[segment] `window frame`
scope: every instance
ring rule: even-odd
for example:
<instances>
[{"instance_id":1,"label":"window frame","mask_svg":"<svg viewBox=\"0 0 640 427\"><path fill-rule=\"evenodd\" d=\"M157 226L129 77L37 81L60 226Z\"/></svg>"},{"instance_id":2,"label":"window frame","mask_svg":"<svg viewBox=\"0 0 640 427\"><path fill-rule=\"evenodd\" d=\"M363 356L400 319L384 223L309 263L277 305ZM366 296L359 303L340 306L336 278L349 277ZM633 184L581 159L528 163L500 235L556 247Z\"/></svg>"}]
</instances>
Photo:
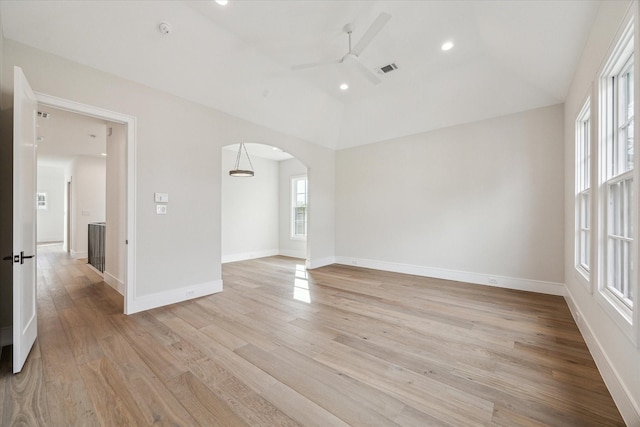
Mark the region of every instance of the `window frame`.
<instances>
[{"instance_id":1,"label":"window frame","mask_svg":"<svg viewBox=\"0 0 640 427\"><path fill-rule=\"evenodd\" d=\"M290 240L306 240L308 235L308 211L309 199L308 178L306 174L302 175L291 176L290 181L290 225ZM297 183L303 180L305 181L305 196L306 202L304 220L304 227L305 231L304 235L296 233L296 209L301 207L297 205Z\"/></svg>"},{"instance_id":2,"label":"window frame","mask_svg":"<svg viewBox=\"0 0 640 427\"><path fill-rule=\"evenodd\" d=\"M590 276L591 272L593 240L592 233L593 226L592 201L592 177L591 168L592 157L591 153L592 147L593 123L591 115L591 97L589 96L585 101L576 119L575 128L575 237L574 266L587 289L592 292Z\"/></svg>"},{"instance_id":3,"label":"window frame","mask_svg":"<svg viewBox=\"0 0 640 427\"><path fill-rule=\"evenodd\" d=\"M633 151L632 156L633 168L629 170L619 170L612 167L613 149L620 140L620 130L629 123L621 123L617 115L620 110L618 77L630 66L634 68L632 79L634 88L632 104L634 118L639 95L637 91L639 76L635 69L635 41L637 31L634 24L634 16L630 16L618 35L617 42L610 51L606 61L599 74L597 96L598 113L597 172L598 185L591 190L597 192L593 200L597 200L597 241L593 242L597 260L592 267L596 266L597 288L596 299L607 313L631 341L637 346L640 340L638 291L638 267L640 259L638 252L638 169L638 129L634 122L633 135ZM631 178L630 203L629 207L630 217L629 226L633 231L631 237L629 261L632 267L630 271L629 280L633 304L629 307L608 285L610 224L611 216L609 204L613 185Z\"/></svg>"}]
</instances>

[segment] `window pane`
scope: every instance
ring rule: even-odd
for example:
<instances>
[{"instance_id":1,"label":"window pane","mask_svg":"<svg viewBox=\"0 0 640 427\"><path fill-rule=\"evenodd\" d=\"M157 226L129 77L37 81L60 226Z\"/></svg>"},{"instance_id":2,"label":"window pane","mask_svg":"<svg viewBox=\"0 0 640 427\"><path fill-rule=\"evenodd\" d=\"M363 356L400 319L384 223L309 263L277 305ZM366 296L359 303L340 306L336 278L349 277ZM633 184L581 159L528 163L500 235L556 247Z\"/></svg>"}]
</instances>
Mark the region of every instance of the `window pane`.
<instances>
[{"instance_id":1,"label":"window pane","mask_svg":"<svg viewBox=\"0 0 640 427\"><path fill-rule=\"evenodd\" d=\"M307 179L306 178L296 178L292 179L292 202L291 230L292 237L305 238L307 231L307 201L308 197L307 192Z\"/></svg>"}]
</instances>

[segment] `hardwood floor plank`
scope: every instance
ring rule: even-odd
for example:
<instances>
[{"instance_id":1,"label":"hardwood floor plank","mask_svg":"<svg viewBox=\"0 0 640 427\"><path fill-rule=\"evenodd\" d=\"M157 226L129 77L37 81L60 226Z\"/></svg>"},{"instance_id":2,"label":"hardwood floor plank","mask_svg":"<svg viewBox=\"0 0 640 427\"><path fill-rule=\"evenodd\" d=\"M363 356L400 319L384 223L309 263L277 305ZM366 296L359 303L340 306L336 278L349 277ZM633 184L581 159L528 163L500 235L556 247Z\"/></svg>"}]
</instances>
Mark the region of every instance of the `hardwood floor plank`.
<instances>
[{"instance_id":1,"label":"hardwood floor plank","mask_svg":"<svg viewBox=\"0 0 640 427\"><path fill-rule=\"evenodd\" d=\"M176 425L186 424L191 425L197 423L193 418L171 393L164 382L155 375L152 369L137 353L126 339L119 335L114 335L101 341L103 351L113 367L120 373L120 377L131 394L144 418L147 424Z\"/></svg>"},{"instance_id":2,"label":"hardwood floor plank","mask_svg":"<svg viewBox=\"0 0 640 427\"><path fill-rule=\"evenodd\" d=\"M85 323L85 319L78 312L75 306L70 308L66 308L58 311L61 323L67 337L68 342L76 360L76 364L80 365L103 357L100 346L93 334L93 329Z\"/></svg>"},{"instance_id":3,"label":"hardwood floor plank","mask_svg":"<svg viewBox=\"0 0 640 427\"><path fill-rule=\"evenodd\" d=\"M144 425L146 421L137 406L128 388L108 359L104 358L85 364L79 368L88 394L93 402L100 425L107 426Z\"/></svg>"},{"instance_id":4,"label":"hardwood floor plank","mask_svg":"<svg viewBox=\"0 0 640 427\"><path fill-rule=\"evenodd\" d=\"M221 400L208 388L201 382L189 371L179 376L168 381L171 390L176 397L199 423L209 426L250 426L245 421L233 412L225 402Z\"/></svg>"},{"instance_id":5,"label":"hardwood floor plank","mask_svg":"<svg viewBox=\"0 0 640 427\"><path fill-rule=\"evenodd\" d=\"M120 334L125 337L129 346L144 360L146 365L153 371L155 375L164 380L172 378L184 373L185 369L182 367L182 363L173 356L162 339L157 339L152 335L153 331L145 329L138 322L138 318L144 317L145 313L141 313L131 316L134 319L129 319L122 315L111 316L111 321Z\"/></svg>"},{"instance_id":6,"label":"hardwood floor plank","mask_svg":"<svg viewBox=\"0 0 640 427\"><path fill-rule=\"evenodd\" d=\"M249 344L235 352L285 384L332 412L339 418L351 425L374 425L378 423L386 425L396 425L393 421L376 412L357 404L350 395L339 389L330 387L325 383L309 376L297 366L292 365L270 354L255 346Z\"/></svg>"},{"instance_id":7,"label":"hardwood floor plank","mask_svg":"<svg viewBox=\"0 0 640 427\"><path fill-rule=\"evenodd\" d=\"M562 297L336 265L305 271L303 261L277 256L223 265L224 292L130 316L123 315L124 298L85 265L87 260L74 260L54 245L38 248L38 291L39 337L21 375L11 375L10 347L3 349L0 359L0 425L101 425L342 426L350 425L455 426L620 426L624 424Z\"/></svg>"},{"instance_id":8,"label":"hardwood floor plank","mask_svg":"<svg viewBox=\"0 0 640 427\"><path fill-rule=\"evenodd\" d=\"M42 360L40 356L35 354L31 354L22 370L21 374L13 375L7 372L10 377L3 385L5 399L2 406L2 412L0 416L0 425L6 426L21 425L27 426L46 425L50 417L46 401L46 388L44 384L44 376L42 372ZM12 364L8 364L9 372L12 368ZM11 351L11 346L6 348ZM12 400L6 399L7 396Z\"/></svg>"}]
</instances>

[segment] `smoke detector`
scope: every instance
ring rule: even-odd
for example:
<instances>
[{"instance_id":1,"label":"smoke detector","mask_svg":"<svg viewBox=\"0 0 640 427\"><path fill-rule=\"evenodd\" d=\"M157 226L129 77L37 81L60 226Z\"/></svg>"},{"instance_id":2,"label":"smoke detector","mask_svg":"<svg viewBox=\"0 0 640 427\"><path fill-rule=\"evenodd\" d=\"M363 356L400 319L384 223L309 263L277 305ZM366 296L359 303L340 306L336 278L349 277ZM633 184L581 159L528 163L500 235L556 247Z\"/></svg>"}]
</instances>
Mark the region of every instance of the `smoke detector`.
<instances>
[{"instance_id":1,"label":"smoke detector","mask_svg":"<svg viewBox=\"0 0 640 427\"><path fill-rule=\"evenodd\" d=\"M161 22L159 25L159 29L160 31L163 35L167 35L170 34L171 30L171 26L169 23L165 22Z\"/></svg>"}]
</instances>

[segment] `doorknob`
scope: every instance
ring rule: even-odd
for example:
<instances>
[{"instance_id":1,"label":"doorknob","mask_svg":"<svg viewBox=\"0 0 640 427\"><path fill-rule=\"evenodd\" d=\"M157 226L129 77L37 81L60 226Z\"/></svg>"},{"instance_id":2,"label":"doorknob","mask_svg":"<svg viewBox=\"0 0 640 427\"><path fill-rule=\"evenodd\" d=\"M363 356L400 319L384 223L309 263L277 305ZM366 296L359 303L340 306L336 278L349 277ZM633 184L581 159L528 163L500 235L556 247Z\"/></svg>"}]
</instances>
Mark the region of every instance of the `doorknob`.
<instances>
[{"instance_id":1,"label":"doorknob","mask_svg":"<svg viewBox=\"0 0 640 427\"><path fill-rule=\"evenodd\" d=\"M34 255L28 256L24 256L24 251L21 251L20 256L20 263L23 264L24 264L24 259L34 258L36 256Z\"/></svg>"}]
</instances>

